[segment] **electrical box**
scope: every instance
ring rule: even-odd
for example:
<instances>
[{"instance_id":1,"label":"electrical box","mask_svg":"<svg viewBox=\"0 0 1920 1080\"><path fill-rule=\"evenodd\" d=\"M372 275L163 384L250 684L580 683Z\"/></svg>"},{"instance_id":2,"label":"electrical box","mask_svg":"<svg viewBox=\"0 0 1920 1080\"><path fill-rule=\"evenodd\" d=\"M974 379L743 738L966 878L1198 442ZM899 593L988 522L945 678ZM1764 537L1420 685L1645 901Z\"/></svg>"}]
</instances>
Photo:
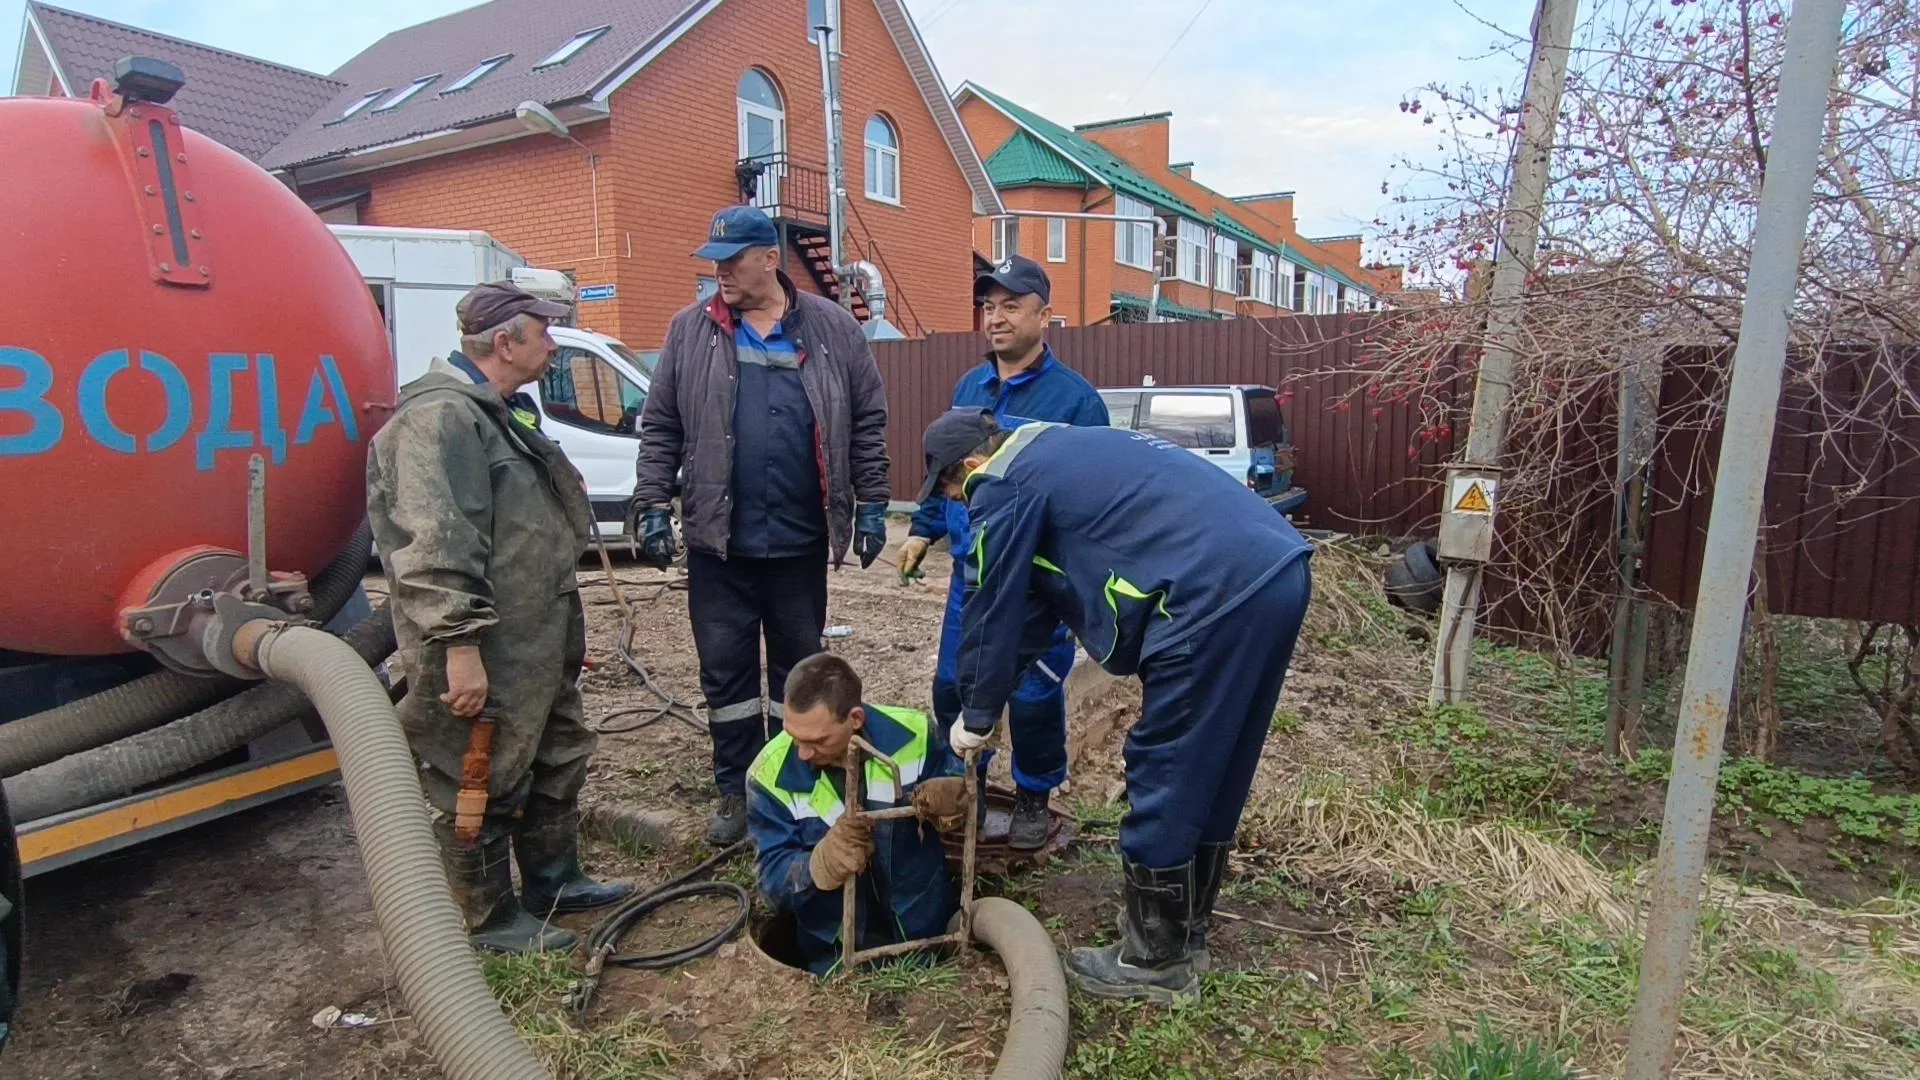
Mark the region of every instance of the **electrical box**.
<instances>
[{"instance_id":1,"label":"electrical box","mask_svg":"<svg viewBox=\"0 0 1920 1080\"><path fill-rule=\"evenodd\" d=\"M1442 562L1486 563L1490 562L1496 509L1498 505L1500 472L1497 468L1460 465L1448 470L1439 539L1439 557Z\"/></svg>"}]
</instances>

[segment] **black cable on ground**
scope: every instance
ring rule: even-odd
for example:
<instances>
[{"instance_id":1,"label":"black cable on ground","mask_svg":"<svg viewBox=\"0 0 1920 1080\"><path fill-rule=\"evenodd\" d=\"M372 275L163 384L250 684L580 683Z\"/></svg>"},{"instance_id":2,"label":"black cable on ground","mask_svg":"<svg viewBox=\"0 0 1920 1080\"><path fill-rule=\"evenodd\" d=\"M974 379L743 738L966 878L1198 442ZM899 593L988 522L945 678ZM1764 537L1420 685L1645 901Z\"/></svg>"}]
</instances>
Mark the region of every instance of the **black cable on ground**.
<instances>
[{"instance_id":1,"label":"black cable on ground","mask_svg":"<svg viewBox=\"0 0 1920 1080\"><path fill-rule=\"evenodd\" d=\"M643 686L660 704L618 710L608 713L590 725L597 734L622 734L641 730L669 717L679 721L705 735L710 729L693 705L677 698L658 684L633 649L637 626L633 609L626 596L621 579L615 574L605 542L596 532L594 539L608 584L613 593L619 612L617 655L641 681ZM655 592L643 602L652 602L674 589L686 589L686 578L678 577L657 583ZM613 723L629 716L641 716L638 721L626 724Z\"/></svg>"},{"instance_id":2,"label":"black cable on ground","mask_svg":"<svg viewBox=\"0 0 1920 1080\"><path fill-rule=\"evenodd\" d=\"M744 930L751 910L751 897L747 890L730 882L694 881L750 846L746 839L735 842L688 871L659 886L634 895L590 929L587 936L588 960L582 982L573 995L572 1008L577 1015L589 1007L603 968L608 964L638 970L665 970L710 955ZM733 900L737 906L736 914L726 927L696 943L655 953L618 954L620 942L639 922L669 905L691 899L710 896Z\"/></svg>"}]
</instances>

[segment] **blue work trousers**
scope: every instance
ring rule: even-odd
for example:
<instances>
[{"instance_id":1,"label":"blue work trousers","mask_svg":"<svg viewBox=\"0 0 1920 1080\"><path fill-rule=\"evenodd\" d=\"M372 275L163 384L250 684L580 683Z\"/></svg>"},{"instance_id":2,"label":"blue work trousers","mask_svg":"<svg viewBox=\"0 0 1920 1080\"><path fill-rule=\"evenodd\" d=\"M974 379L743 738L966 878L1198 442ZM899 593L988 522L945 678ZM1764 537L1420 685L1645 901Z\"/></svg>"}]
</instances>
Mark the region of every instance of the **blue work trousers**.
<instances>
[{"instance_id":1,"label":"blue work trousers","mask_svg":"<svg viewBox=\"0 0 1920 1080\"><path fill-rule=\"evenodd\" d=\"M1234 840L1311 594L1309 559L1300 558L1236 607L1180 643L1143 661L1139 674L1143 685L1143 713L1126 740L1123 756L1130 809L1120 826L1120 849L1130 862L1152 869L1172 869L1193 859L1200 842L1223 843Z\"/></svg>"},{"instance_id":2,"label":"blue work trousers","mask_svg":"<svg viewBox=\"0 0 1920 1080\"><path fill-rule=\"evenodd\" d=\"M1076 647L1064 625L1054 630L1053 643L1023 675L1007 705L1012 751L1012 775L1020 790L1044 794L1059 786L1067 776L1066 721L1064 682L1074 663ZM957 679L957 660L965 589L957 571L950 584L933 688L934 712L943 739L961 714L962 702Z\"/></svg>"}]
</instances>

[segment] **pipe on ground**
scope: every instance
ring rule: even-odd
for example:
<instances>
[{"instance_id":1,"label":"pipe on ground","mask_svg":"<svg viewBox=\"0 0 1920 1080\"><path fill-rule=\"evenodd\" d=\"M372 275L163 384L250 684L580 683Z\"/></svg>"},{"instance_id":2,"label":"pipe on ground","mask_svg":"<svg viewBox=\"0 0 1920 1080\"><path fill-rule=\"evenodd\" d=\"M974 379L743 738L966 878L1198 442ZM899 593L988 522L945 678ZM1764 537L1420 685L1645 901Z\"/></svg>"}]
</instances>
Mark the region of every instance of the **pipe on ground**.
<instances>
[{"instance_id":1,"label":"pipe on ground","mask_svg":"<svg viewBox=\"0 0 1920 1080\"><path fill-rule=\"evenodd\" d=\"M998 954L1007 972L1012 1003L1008 1030L992 1080L1060 1080L1067 1048L1069 1019L1065 976L1050 935L1026 908L1002 897L977 898L973 905L972 938Z\"/></svg>"},{"instance_id":2,"label":"pipe on ground","mask_svg":"<svg viewBox=\"0 0 1920 1080\"><path fill-rule=\"evenodd\" d=\"M4 780L4 789L16 822L23 823L122 797L204 765L310 713L313 707L297 688L272 682L261 684L171 723L66 757ZM366 667L386 659L395 649L395 632L386 606L382 606L338 640Z\"/></svg>"},{"instance_id":3,"label":"pipe on ground","mask_svg":"<svg viewBox=\"0 0 1920 1080\"><path fill-rule=\"evenodd\" d=\"M519 1038L488 989L448 883L430 823L416 765L385 688L352 647L322 630L275 625L261 634L243 634L234 647L239 658L305 694L324 720L337 756L386 954L433 1058L451 1080L551 1080L551 1075Z\"/></svg>"},{"instance_id":4,"label":"pipe on ground","mask_svg":"<svg viewBox=\"0 0 1920 1080\"><path fill-rule=\"evenodd\" d=\"M144 732L234 696L250 684L227 677L195 677L163 669L86 698L0 725L0 777L12 777L76 754ZM317 620L327 622L345 607L364 574L372 543L369 525L363 523L346 545L310 584Z\"/></svg>"}]
</instances>

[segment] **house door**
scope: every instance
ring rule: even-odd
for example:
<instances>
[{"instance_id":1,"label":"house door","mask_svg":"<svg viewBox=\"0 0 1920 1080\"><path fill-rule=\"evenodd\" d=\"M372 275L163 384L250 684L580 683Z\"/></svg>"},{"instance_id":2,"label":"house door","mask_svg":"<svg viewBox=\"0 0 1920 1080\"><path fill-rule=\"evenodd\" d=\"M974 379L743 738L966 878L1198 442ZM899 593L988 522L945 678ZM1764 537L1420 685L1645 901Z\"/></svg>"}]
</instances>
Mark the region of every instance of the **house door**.
<instances>
[{"instance_id":1,"label":"house door","mask_svg":"<svg viewBox=\"0 0 1920 1080\"><path fill-rule=\"evenodd\" d=\"M759 69L749 69L741 78L738 88L738 136L740 158L759 167L759 176L752 204L767 210L773 216L779 216L781 182L786 172L784 107L778 91L769 77Z\"/></svg>"}]
</instances>

